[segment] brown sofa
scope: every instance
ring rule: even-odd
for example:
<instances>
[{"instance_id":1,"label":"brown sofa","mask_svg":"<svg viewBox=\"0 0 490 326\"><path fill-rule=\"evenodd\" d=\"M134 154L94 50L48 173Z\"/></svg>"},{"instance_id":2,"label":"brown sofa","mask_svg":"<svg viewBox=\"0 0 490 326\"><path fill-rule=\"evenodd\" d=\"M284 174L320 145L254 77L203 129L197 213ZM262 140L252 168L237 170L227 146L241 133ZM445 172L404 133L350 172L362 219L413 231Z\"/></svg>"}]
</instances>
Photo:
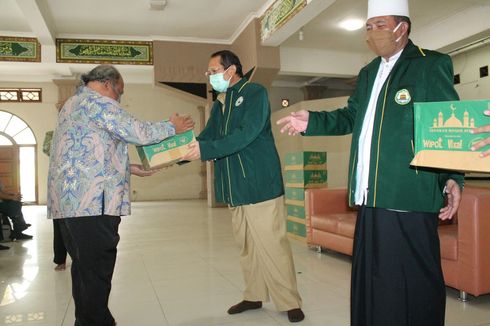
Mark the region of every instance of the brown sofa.
<instances>
[{"instance_id":1,"label":"brown sofa","mask_svg":"<svg viewBox=\"0 0 490 326\"><path fill-rule=\"evenodd\" d=\"M467 186L464 191L462 200L458 214L450 223L439 226L442 265L446 285L460 290L460 299L467 300L467 293L477 296L490 293L490 188L482 188ZM347 189L334 189L322 188L320 189L307 189L305 195L307 240L309 245L315 246L319 251L324 248L352 256L353 237L357 212L347 206Z\"/></svg>"}]
</instances>

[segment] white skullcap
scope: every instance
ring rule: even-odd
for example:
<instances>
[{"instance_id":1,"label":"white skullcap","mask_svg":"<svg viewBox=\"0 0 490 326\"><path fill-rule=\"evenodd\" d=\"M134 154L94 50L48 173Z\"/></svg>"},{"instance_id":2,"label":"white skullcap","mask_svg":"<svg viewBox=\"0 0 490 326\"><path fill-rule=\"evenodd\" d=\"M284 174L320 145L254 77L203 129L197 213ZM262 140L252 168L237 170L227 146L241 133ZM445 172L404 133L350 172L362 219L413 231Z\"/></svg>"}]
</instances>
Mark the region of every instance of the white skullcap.
<instances>
[{"instance_id":1,"label":"white skullcap","mask_svg":"<svg viewBox=\"0 0 490 326\"><path fill-rule=\"evenodd\" d=\"M368 0L368 15L367 20L373 17L384 16L403 16L410 17L409 15L408 0Z\"/></svg>"}]
</instances>

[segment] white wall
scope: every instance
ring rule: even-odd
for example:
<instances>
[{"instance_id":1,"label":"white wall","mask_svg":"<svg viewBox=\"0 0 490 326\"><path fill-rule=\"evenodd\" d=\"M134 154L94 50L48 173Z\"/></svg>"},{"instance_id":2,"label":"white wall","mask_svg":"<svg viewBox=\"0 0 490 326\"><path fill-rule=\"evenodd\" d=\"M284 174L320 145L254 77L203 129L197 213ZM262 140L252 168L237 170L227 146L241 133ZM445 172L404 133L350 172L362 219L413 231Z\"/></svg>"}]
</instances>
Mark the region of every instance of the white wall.
<instances>
[{"instance_id":1,"label":"white wall","mask_svg":"<svg viewBox=\"0 0 490 326\"><path fill-rule=\"evenodd\" d=\"M53 83L0 83L0 87L29 88L42 88L42 103L0 103L0 109L16 115L27 123L33 131L37 141L37 155L38 161L37 170L38 202L45 205L47 196L46 184L49 159L42 151L42 145L45 133L55 128L57 120L57 112L55 105L58 100L58 87ZM132 176L131 180L132 196L134 200L153 200L198 198L201 190L200 163L194 162L187 165L171 167L150 177L143 178ZM126 84L122 103L123 107L139 119L154 121L167 118L174 112L178 112L182 114L190 114L196 122L196 134L201 129L199 115L196 104L173 95L172 93L149 84ZM135 163L140 163L134 146L130 144L130 160Z\"/></svg>"},{"instance_id":2,"label":"white wall","mask_svg":"<svg viewBox=\"0 0 490 326\"><path fill-rule=\"evenodd\" d=\"M479 68L483 66L490 66L490 44L487 43L486 45L467 52L462 53L453 57L454 70L455 74L460 74L460 79L461 83L455 87L459 95L462 100L481 99L490 99L490 76L482 78L479 77Z\"/></svg>"},{"instance_id":3,"label":"white wall","mask_svg":"<svg viewBox=\"0 0 490 326\"><path fill-rule=\"evenodd\" d=\"M364 53L345 52L329 50L299 48L280 46L280 58L281 62L280 73L286 75L320 76L341 77L345 77L356 76L361 68L366 64L366 59Z\"/></svg>"}]
</instances>

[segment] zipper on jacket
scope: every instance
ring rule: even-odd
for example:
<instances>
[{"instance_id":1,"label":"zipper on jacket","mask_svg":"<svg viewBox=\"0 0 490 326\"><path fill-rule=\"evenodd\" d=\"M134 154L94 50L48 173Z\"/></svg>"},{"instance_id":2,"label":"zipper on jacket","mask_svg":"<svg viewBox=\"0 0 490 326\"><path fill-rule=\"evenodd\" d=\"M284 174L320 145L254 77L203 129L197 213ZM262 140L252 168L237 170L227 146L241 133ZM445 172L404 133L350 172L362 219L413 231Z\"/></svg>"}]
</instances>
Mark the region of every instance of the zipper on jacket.
<instances>
[{"instance_id":1,"label":"zipper on jacket","mask_svg":"<svg viewBox=\"0 0 490 326\"><path fill-rule=\"evenodd\" d=\"M375 175L374 188L373 207L376 207L377 186L378 172L379 164L380 142L381 136L384 117L384 114L386 105L387 93L391 78L391 73L387 81L385 88L384 96L383 101L382 111L380 125L378 136L377 152L376 163Z\"/></svg>"},{"instance_id":2,"label":"zipper on jacket","mask_svg":"<svg viewBox=\"0 0 490 326\"><path fill-rule=\"evenodd\" d=\"M349 204L355 204L352 201L352 195L351 197L352 191L352 183L354 179L353 178L354 173L355 169L354 170L357 154L357 150L355 150L354 156L351 168L351 176L350 181L351 179L349 186Z\"/></svg>"},{"instance_id":3,"label":"zipper on jacket","mask_svg":"<svg viewBox=\"0 0 490 326\"><path fill-rule=\"evenodd\" d=\"M232 192L231 183L230 173L229 162L229 157L226 157L227 174L228 178L228 183L229 189L228 187L229 192L230 202L231 206L235 206L233 204ZM229 104L229 109L225 124L224 136L225 134L226 136L228 128L228 124L232 109L233 97L233 92L232 90Z\"/></svg>"},{"instance_id":4,"label":"zipper on jacket","mask_svg":"<svg viewBox=\"0 0 490 326\"><path fill-rule=\"evenodd\" d=\"M243 177L246 178L246 176L243 164L241 158L240 154L238 152L238 157L239 161L242 171Z\"/></svg>"},{"instance_id":5,"label":"zipper on jacket","mask_svg":"<svg viewBox=\"0 0 490 326\"><path fill-rule=\"evenodd\" d=\"M415 156L414 145L413 140L411 140L412 152L415 158ZM419 167L415 166L416 173L418 176L418 168Z\"/></svg>"}]
</instances>

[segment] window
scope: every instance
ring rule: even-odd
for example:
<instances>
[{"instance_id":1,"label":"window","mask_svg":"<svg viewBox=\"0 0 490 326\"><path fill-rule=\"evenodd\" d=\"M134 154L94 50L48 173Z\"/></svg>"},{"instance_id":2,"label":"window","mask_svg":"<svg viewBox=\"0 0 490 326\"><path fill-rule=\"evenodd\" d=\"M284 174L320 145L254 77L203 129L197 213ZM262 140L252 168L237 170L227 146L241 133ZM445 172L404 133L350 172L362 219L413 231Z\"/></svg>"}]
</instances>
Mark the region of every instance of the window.
<instances>
[{"instance_id":1,"label":"window","mask_svg":"<svg viewBox=\"0 0 490 326\"><path fill-rule=\"evenodd\" d=\"M12 88L0 88L0 102L42 102L42 89L38 88L28 88L24 89Z\"/></svg>"}]
</instances>

